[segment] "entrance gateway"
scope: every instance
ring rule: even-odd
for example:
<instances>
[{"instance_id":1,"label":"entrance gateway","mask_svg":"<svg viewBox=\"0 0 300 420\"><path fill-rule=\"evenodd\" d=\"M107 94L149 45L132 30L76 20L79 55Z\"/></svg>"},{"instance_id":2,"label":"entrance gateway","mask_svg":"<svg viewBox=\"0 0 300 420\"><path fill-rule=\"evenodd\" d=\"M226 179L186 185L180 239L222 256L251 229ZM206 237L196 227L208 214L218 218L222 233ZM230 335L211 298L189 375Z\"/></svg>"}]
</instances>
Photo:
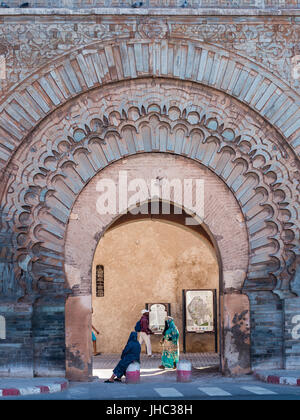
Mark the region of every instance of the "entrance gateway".
<instances>
[{"instance_id":1,"label":"entrance gateway","mask_svg":"<svg viewBox=\"0 0 300 420\"><path fill-rule=\"evenodd\" d=\"M170 314L174 319L179 330L181 352L212 353L217 365L218 341L217 329L218 325L217 302L219 287L219 272L218 261L213 245L201 224L193 225L187 223L195 220L178 207L170 206L154 200L151 203L147 202L138 209L134 208L134 213L138 210L139 214L127 213L118 218L116 222L108 228L100 240L94 255L92 277L93 281L92 296L93 316L92 325L101 332L97 345L103 355L110 353L119 354L121 344L127 342L129 332L134 328L137 321L141 316L141 309L149 309L150 328L156 334L151 336L152 351L157 354L162 352L160 342L165 325L165 317ZM183 289L188 287L193 290L188 290L186 296L182 296ZM216 287L213 291L206 291L206 287ZM101 357L96 360L96 365L101 364ZM180 184L177 178L177 189Z\"/></svg>"},{"instance_id":2,"label":"entrance gateway","mask_svg":"<svg viewBox=\"0 0 300 420\"><path fill-rule=\"evenodd\" d=\"M244 278L241 273L245 272L247 265L247 235L245 227L242 223L243 216L233 194L227 192L224 183L209 170L195 162L188 162L186 157L177 156L167 153L145 153L128 157L125 162L121 160L110 165L92 179L82 192L72 209L72 216L67 228L66 245L66 270L72 283L72 289L77 288L78 292L75 296L70 296L66 303L66 332L71 331L68 335L67 347L79 349L79 344L85 347L79 351L87 357L86 368L90 369L91 363L90 328L91 318L91 295L80 296L80 289L91 288L91 267L99 240L115 220L117 216L109 214L103 216L97 212L97 201L100 197L97 193L97 185L101 178L112 180L117 186L120 171L126 167L128 176L128 183L133 179L142 178L149 186L153 178L175 179L204 179L204 222L201 227L207 226L207 231L213 241L217 254L221 254L222 262L222 270L218 275L226 278L226 288L235 287L237 295L232 295L236 300L237 313L241 314L245 311L244 319L239 321L238 328L240 333L244 333L246 345L249 340L249 324L247 317L249 313L249 305L247 296L243 296L240 292ZM121 295L113 294L113 300L120 311L127 312L122 307L122 301L126 302L126 294L131 292L120 285ZM222 202L225 195L229 211L227 224L224 224ZM230 242L232 234L238 239L236 247L226 250L226 243ZM161 294L166 296L162 288L170 289L169 281L162 278L161 287ZM140 315L140 307L132 315L131 326L135 325L136 317ZM244 357L248 364L239 368L247 370L249 364L249 354L246 350ZM232 272L236 272L239 276L233 284ZM86 331L86 340L82 339L82 331ZM94 305L101 307L101 302L94 301ZM174 203L179 207L183 207L183 202ZM239 257L233 261L232 253ZM86 319L82 316L86 306ZM108 316L107 322L112 325L111 321ZM230 313L226 318L233 319ZM220 238L217 243L213 237ZM110 315L114 317L115 308ZM143 267L142 261L139 261L140 267ZM126 330L123 342L128 334ZM147 280L141 272L140 276ZM83 257L81 249L85 250ZM71 369L76 374L76 368ZM151 164L155 161L155 167Z\"/></svg>"},{"instance_id":3,"label":"entrance gateway","mask_svg":"<svg viewBox=\"0 0 300 420\"><path fill-rule=\"evenodd\" d=\"M277 77L252 65L248 60L192 38L167 37L163 29L160 34L147 32L137 41L111 39L72 51L44 66L18 86L13 94L7 94L2 117L1 166L1 295L0 299L1 333L0 337L1 375L22 376L67 375L69 379L86 380L91 376L92 345L90 337L92 316L92 266L97 245L122 214L98 214L97 209L97 183L104 178L113 180L117 188L119 171L127 171L129 180L141 178L145 180L202 179L205 186L203 228L215 250L219 269L219 347L222 371L227 374L244 374L254 368L299 368L299 299L300 287L298 271L299 235L299 167L296 113L297 94L290 88L284 87ZM279 113L287 100L291 103L291 124ZM189 210L175 194L170 204Z\"/></svg>"}]
</instances>

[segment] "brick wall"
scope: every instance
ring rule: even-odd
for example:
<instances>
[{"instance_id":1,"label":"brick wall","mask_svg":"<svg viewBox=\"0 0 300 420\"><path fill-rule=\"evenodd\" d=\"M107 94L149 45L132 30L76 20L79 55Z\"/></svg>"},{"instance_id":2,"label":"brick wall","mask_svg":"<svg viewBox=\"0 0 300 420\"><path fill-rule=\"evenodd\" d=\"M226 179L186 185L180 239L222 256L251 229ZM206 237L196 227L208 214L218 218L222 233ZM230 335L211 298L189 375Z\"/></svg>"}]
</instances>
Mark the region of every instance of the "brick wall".
<instances>
[{"instance_id":1,"label":"brick wall","mask_svg":"<svg viewBox=\"0 0 300 420\"><path fill-rule=\"evenodd\" d=\"M285 340L284 344L285 348L285 359L284 361L286 369L290 369L299 368L300 364L300 297L297 298L287 299L284 302L285 316L284 324L285 330Z\"/></svg>"},{"instance_id":2,"label":"brick wall","mask_svg":"<svg viewBox=\"0 0 300 420\"><path fill-rule=\"evenodd\" d=\"M251 352L252 368L283 368L283 310L282 301L275 295L271 292L259 292L248 293L250 304L250 311L251 317L250 321L251 331Z\"/></svg>"},{"instance_id":3,"label":"brick wall","mask_svg":"<svg viewBox=\"0 0 300 420\"><path fill-rule=\"evenodd\" d=\"M32 305L18 303L0 302L0 316L3 316L5 320L6 336L4 340L0 338L0 377L6 376L27 377L33 376L33 353L32 330Z\"/></svg>"},{"instance_id":4,"label":"brick wall","mask_svg":"<svg viewBox=\"0 0 300 420\"><path fill-rule=\"evenodd\" d=\"M64 298L52 298L48 297L45 301L37 301L34 305L32 323L33 342L34 362L34 376L65 376L65 302Z\"/></svg>"}]
</instances>

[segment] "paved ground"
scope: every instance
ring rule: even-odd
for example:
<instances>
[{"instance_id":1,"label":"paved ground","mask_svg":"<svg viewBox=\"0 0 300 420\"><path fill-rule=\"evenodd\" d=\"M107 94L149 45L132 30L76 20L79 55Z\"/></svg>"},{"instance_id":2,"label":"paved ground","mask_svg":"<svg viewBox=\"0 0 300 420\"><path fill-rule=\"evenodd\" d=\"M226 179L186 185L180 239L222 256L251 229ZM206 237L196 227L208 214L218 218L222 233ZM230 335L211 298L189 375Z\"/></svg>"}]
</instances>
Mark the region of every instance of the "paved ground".
<instances>
[{"instance_id":1,"label":"paved ground","mask_svg":"<svg viewBox=\"0 0 300 420\"><path fill-rule=\"evenodd\" d=\"M162 370L157 368L161 365L161 354L154 354L151 358L143 354L141 356L141 383L172 383L177 381L177 374L176 370L170 369ZM192 373L192 380L195 380L202 374L203 370L209 371L211 375L219 375L219 355L214 353L199 353L195 354L189 353L182 354L180 360L187 360L191 362L193 368ZM120 356L117 354L109 354L111 355L106 355L94 357L93 368L93 373L95 381L99 381L102 382L110 377L114 368L118 362Z\"/></svg>"},{"instance_id":2,"label":"paved ground","mask_svg":"<svg viewBox=\"0 0 300 420\"><path fill-rule=\"evenodd\" d=\"M204 367L210 367L219 366L219 355L215 353L182 353L180 356L180 360L187 360L191 362L192 366L199 368ZM99 369L113 369L119 361L120 355L118 354L104 354L106 355L95 356L93 362L93 367L96 372L98 368ZM161 363L161 354L156 353L151 358L144 354L141 355L141 367L144 369L156 369Z\"/></svg>"},{"instance_id":3,"label":"paved ground","mask_svg":"<svg viewBox=\"0 0 300 420\"><path fill-rule=\"evenodd\" d=\"M177 383L177 370L170 369L163 371L158 368L160 361L160 354L152 358L142 355L141 362L141 379L140 384L129 384L121 383L105 384L104 380L110 377L113 369L119 359L119 355L113 355L97 356L94 361L94 381L85 383L70 382L68 388L60 392L43 394L12 396L6 396L5 400L20 399L33 400L102 400L101 409L104 414L108 410L116 409L117 405L125 402L130 407L140 407L140 410L150 410L152 406L148 405L153 401L159 401L176 400L184 404L189 401L193 401L212 400L256 400L260 399L277 400L300 400L300 386L294 386L270 383L264 383L253 375L247 375L236 378L223 377L219 372L219 359L217 354L207 354L197 355L185 354L180 357L191 361L193 365L192 376L192 381L188 383ZM151 417L150 411L145 412Z\"/></svg>"},{"instance_id":4,"label":"paved ground","mask_svg":"<svg viewBox=\"0 0 300 420\"><path fill-rule=\"evenodd\" d=\"M265 384L258 380L253 375L236 378L227 378L223 377L216 371L203 369L201 373L197 377L193 377L193 381L189 383L176 383L176 371L170 371L156 376L156 372L142 372L141 383L131 385L123 383L119 383L107 384L103 382L103 378L96 379L92 382L86 383L79 383L71 382L67 390L53 394L41 394L32 396L6 397L6 400L16 399L27 400L102 400L102 408L106 409L122 402L127 401L128 406L138 406L140 402L175 400L185 403L195 400L257 400L261 399L274 400L300 400L300 387L296 387L284 385Z\"/></svg>"}]
</instances>

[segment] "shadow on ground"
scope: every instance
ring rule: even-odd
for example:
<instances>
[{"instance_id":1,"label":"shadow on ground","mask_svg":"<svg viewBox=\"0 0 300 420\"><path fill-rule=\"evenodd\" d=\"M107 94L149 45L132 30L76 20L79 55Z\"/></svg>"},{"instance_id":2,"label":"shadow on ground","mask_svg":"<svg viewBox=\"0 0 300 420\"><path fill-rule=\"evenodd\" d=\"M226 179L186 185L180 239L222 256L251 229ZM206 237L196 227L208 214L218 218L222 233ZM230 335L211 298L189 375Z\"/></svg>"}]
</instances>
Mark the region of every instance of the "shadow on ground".
<instances>
[{"instance_id":1,"label":"shadow on ground","mask_svg":"<svg viewBox=\"0 0 300 420\"><path fill-rule=\"evenodd\" d=\"M141 357L141 371L140 369L141 382L146 383L172 383L177 381L177 373L176 369L168 369L162 370L157 367L161 364L161 354L156 354L151 358L143 354ZM214 353L191 354L185 354L181 355L181 360L189 360L192 364L192 381L196 380L221 376L219 369L219 356ZM113 368L115 367L119 360L120 355L114 354L105 354L94 357L93 364L93 373L94 381L99 381L101 382L107 379L111 376Z\"/></svg>"}]
</instances>

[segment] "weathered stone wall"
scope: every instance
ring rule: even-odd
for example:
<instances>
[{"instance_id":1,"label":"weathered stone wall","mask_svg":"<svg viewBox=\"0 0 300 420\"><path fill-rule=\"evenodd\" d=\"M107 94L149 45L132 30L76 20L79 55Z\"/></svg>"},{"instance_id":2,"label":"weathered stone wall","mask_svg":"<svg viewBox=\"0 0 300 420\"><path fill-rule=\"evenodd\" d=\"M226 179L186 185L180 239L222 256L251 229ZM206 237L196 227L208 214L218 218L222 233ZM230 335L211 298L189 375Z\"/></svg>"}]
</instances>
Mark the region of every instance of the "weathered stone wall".
<instances>
[{"instance_id":1,"label":"weathered stone wall","mask_svg":"<svg viewBox=\"0 0 300 420\"><path fill-rule=\"evenodd\" d=\"M251 350L252 368L283 368L284 359L283 338L283 318L284 316L282 302L277 296L270 292L264 292L260 291L248 294L250 302L251 314Z\"/></svg>"},{"instance_id":2,"label":"weathered stone wall","mask_svg":"<svg viewBox=\"0 0 300 420\"><path fill-rule=\"evenodd\" d=\"M296 1L235 2L230 9L225 2L193 3L193 8L159 9L163 4L149 0L149 8L131 9L127 1L122 9L90 9L96 6L109 6L104 2L31 2L37 9L0 9L0 56L5 62L4 76L1 67L0 142L0 274L1 314L5 321L5 339L0 338L1 374L38 374L63 372L64 346L63 304L67 294L64 267L64 238L72 207L82 188L105 166L127 155L159 151L186 156L206 166L222 179L241 207L248 233L249 265L243 292L248 294L251 307L251 331L252 367L298 366L298 297L300 292L299 251L300 59L300 10ZM158 142L151 142L142 130L133 136L134 128L146 123L155 130L151 112L163 126L172 127L165 143L163 134ZM242 329L245 344L248 339L241 308L232 298L231 304L240 310L241 320L225 307L232 316L224 331L230 338L233 330ZM241 280L229 267L224 276L227 284L234 285ZM76 350L67 349L69 363L76 367L81 363ZM90 329L89 304L85 300L81 307L86 316L85 329ZM225 368L233 373L237 357L235 352ZM176 120L180 120L185 130L175 130ZM88 292L91 278L87 276L84 293ZM247 353L238 364L247 366ZM76 341L76 330L66 332ZM41 328L49 322L47 334ZM80 296L74 288L74 300ZM206 6L222 6L213 10ZM149 77L149 82L138 80ZM197 127L197 136L191 127Z\"/></svg>"},{"instance_id":3,"label":"weathered stone wall","mask_svg":"<svg viewBox=\"0 0 300 420\"><path fill-rule=\"evenodd\" d=\"M6 77L0 81L0 87L4 95L13 90L19 83L35 73L38 68L42 75L44 66L50 65L52 72L41 84L41 89L48 91L46 82L53 84L52 78L56 80L64 77L60 75L60 64L56 70L53 61L62 60L65 54L85 47L84 55L87 59L88 50L92 53L98 43L107 41L119 37L123 40L130 39L137 44L142 39L185 39L199 41L207 47L211 46L208 58L213 59L214 46L222 50L225 57L233 57L237 55L257 65L252 67L252 76L264 69L271 72L267 82L272 88L277 76L282 82L278 88L284 90L285 83L300 93L299 61L300 49L299 41L300 35L300 14L298 10L292 12L272 13L253 11L253 15L244 16L242 12L229 13L215 10L215 12L190 14L184 9L166 10L156 14L148 9L141 10L115 9L105 11L101 9L92 13L85 11L55 12L45 9L45 13L40 14L39 9L26 14L10 13L5 14L7 9L0 9L2 13L0 32L0 55L5 56L6 62ZM40 89L34 76L28 94L35 96L33 88ZM243 82L247 80L247 70L239 66ZM20 108L13 105L14 110L24 122ZM184 60L184 54L180 53L177 60ZM137 61L137 71L139 71L141 56ZM32 121L36 120L35 114L31 113ZM112 64L109 57L107 57L109 68ZM44 105L43 110L47 112L48 107ZM141 55L140 48L134 48ZM272 93L268 90L268 99ZM228 68L232 73L235 68ZM86 61L88 68L90 59ZM189 79L189 75L181 77ZM79 66L83 65L81 59Z\"/></svg>"},{"instance_id":4,"label":"weathered stone wall","mask_svg":"<svg viewBox=\"0 0 300 420\"><path fill-rule=\"evenodd\" d=\"M32 316L33 310L32 305L28 304L3 302L1 298L0 309L0 315L5 319L5 339L0 338L0 376L8 376L29 377L33 376L34 363L33 350L32 325Z\"/></svg>"},{"instance_id":5,"label":"weathered stone wall","mask_svg":"<svg viewBox=\"0 0 300 420\"><path fill-rule=\"evenodd\" d=\"M251 348L250 325L249 301L246 295L235 293L222 295L221 299L223 310L222 334L224 338L222 343L223 349L223 354L227 355L226 359L221 357L222 369L225 374L236 375L246 374L250 372L249 367L251 364L251 353L249 350L250 346ZM252 310L251 305L250 310Z\"/></svg>"},{"instance_id":6,"label":"weathered stone wall","mask_svg":"<svg viewBox=\"0 0 300 420\"><path fill-rule=\"evenodd\" d=\"M49 376L65 376L65 299L56 297L57 298L52 298L37 300L34 305L33 310L32 323L34 371L33 375L42 377Z\"/></svg>"},{"instance_id":7,"label":"weathered stone wall","mask_svg":"<svg viewBox=\"0 0 300 420\"><path fill-rule=\"evenodd\" d=\"M300 6L299 0L233 0L229 1L221 0L189 0L187 3L189 8L232 8L237 9L241 8L270 9L268 8L275 9L296 8ZM32 0L29 2L31 7L68 8L73 8L112 7L131 7L135 2L132 0ZM158 8L163 7L168 8L175 7L180 7L184 4L184 0L144 0L142 7ZM19 0L10 0L6 3L13 7L19 7L23 2Z\"/></svg>"},{"instance_id":8,"label":"weathered stone wall","mask_svg":"<svg viewBox=\"0 0 300 420\"><path fill-rule=\"evenodd\" d=\"M285 315L284 324L284 352L285 356L284 361L284 368L289 369L299 369L300 347L300 298L295 298L293 299L288 299L284 301L284 317Z\"/></svg>"}]
</instances>

